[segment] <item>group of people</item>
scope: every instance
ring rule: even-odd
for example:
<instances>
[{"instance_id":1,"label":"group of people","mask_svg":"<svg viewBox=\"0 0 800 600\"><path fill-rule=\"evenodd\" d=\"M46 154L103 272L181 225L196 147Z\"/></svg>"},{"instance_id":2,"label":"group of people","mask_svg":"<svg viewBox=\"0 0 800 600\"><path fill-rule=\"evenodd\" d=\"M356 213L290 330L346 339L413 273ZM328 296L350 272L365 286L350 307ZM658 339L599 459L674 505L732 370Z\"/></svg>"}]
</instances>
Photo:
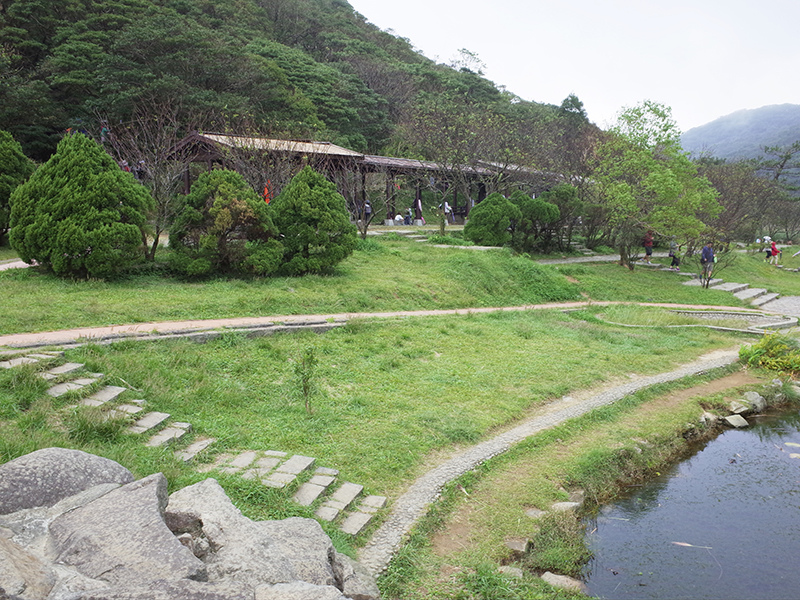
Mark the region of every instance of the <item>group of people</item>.
<instances>
[{"instance_id":1,"label":"group of people","mask_svg":"<svg viewBox=\"0 0 800 600\"><path fill-rule=\"evenodd\" d=\"M778 264L781 253L780 249L777 249L776 242L769 237L770 236L765 236L763 241L765 245L768 244L770 245L766 248L766 253L765 262L768 262L770 264L777 265Z\"/></svg>"}]
</instances>

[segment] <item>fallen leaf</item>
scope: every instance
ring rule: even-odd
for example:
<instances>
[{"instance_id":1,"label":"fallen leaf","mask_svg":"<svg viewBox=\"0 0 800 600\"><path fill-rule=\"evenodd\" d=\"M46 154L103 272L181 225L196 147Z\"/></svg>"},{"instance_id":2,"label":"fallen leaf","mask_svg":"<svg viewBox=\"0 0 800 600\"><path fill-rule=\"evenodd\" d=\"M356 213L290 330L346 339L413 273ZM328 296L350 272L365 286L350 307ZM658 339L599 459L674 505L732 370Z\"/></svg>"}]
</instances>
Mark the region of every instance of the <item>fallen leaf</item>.
<instances>
[{"instance_id":1,"label":"fallen leaf","mask_svg":"<svg viewBox=\"0 0 800 600\"><path fill-rule=\"evenodd\" d=\"M789 442L785 442L786 447L787 446L794 447L800 447L800 443Z\"/></svg>"},{"instance_id":2,"label":"fallen leaf","mask_svg":"<svg viewBox=\"0 0 800 600\"><path fill-rule=\"evenodd\" d=\"M706 549L712 549L712 547L703 546L699 546L687 543L681 542L671 542L672 544L680 546L687 547Z\"/></svg>"},{"instance_id":3,"label":"fallen leaf","mask_svg":"<svg viewBox=\"0 0 800 600\"><path fill-rule=\"evenodd\" d=\"M800 454L796 453L791 453L789 454L790 458L800 458Z\"/></svg>"}]
</instances>

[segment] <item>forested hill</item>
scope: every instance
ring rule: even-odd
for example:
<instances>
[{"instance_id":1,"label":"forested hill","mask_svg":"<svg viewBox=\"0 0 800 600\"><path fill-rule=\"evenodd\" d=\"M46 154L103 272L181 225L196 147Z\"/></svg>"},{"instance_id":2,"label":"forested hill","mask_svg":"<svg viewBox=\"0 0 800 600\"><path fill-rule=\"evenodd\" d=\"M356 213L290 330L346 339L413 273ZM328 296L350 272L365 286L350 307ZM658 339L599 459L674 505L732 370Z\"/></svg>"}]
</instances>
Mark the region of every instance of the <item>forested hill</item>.
<instances>
[{"instance_id":1,"label":"forested hill","mask_svg":"<svg viewBox=\"0 0 800 600\"><path fill-rule=\"evenodd\" d=\"M718 158L734 159L762 157L763 153L762 148L766 146L789 146L800 139L800 105L790 104L764 106L758 109L738 111L715 120L705 125L691 129L681 136L684 149L697 155L706 153Z\"/></svg>"},{"instance_id":2,"label":"forested hill","mask_svg":"<svg viewBox=\"0 0 800 600\"><path fill-rule=\"evenodd\" d=\"M408 41L383 32L367 22L344 0L0 0L0 128L10 131L32 158L45 159L67 127L97 135L104 119L113 127L144 107L178 107L182 122L211 129L328 140L366 153L416 151L402 135L404 119L427 98L442 97L475 110L475 114L496 115L515 123L535 121L540 124L586 115L576 98L565 107L522 102L473 71L440 66L415 51Z\"/></svg>"}]
</instances>

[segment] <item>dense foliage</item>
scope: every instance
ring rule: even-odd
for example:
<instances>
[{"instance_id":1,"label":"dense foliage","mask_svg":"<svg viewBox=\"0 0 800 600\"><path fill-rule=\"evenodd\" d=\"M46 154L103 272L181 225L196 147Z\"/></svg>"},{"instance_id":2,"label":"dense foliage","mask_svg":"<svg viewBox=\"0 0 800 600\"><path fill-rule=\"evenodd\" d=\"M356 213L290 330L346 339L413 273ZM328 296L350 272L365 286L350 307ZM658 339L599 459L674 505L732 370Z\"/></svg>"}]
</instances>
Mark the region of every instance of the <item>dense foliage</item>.
<instances>
[{"instance_id":1,"label":"dense foliage","mask_svg":"<svg viewBox=\"0 0 800 600\"><path fill-rule=\"evenodd\" d=\"M281 192L270 205L270 212L284 248L284 261L279 271L291 275L300 275L308 273L329 273L335 265L352 253L355 248L357 240L356 228L350 221L344 198L336 190L336 186L309 167L304 167Z\"/></svg>"},{"instance_id":2,"label":"dense foliage","mask_svg":"<svg viewBox=\"0 0 800 600\"><path fill-rule=\"evenodd\" d=\"M518 207L499 193L493 193L472 209L470 213L470 218L464 228L464 236L479 245L494 246L502 246L510 242L512 238L511 229L512 221L517 221L522 217Z\"/></svg>"},{"instance_id":3,"label":"dense foliage","mask_svg":"<svg viewBox=\"0 0 800 600\"><path fill-rule=\"evenodd\" d=\"M134 180L131 174L123 171L105 151L92 140L81 134L67 135L59 144L56 153L11 195L11 229L9 237L12 246L26 262L35 262L60 275L78 277L108 277L125 269L143 257L145 214L150 206L151 199L145 188Z\"/></svg>"},{"instance_id":4,"label":"dense foliage","mask_svg":"<svg viewBox=\"0 0 800 600\"><path fill-rule=\"evenodd\" d=\"M9 200L12 192L22 183L28 179L34 170L34 164L23 154L20 144L14 140L10 133L0 130L0 245L2 245L9 226L10 210L10 204Z\"/></svg>"},{"instance_id":5,"label":"dense foliage","mask_svg":"<svg viewBox=\"0 0 800 600\"><path fill-rule=\"evenodd\" d=\"M184 275L199 276L215 273L250 272L260 275L270 275L279 266L283 253L282 245L275 239L276 231L269 216L267 206L238 173L228 170L215 170L202 174L192 187L191 192L183 198L183 206L171 231L170 245L173 249L171 260L172 267Z\"/></svg>"},{"instance_id":6,"label":"dense foliage","mask_svg":"<svg viewBox=\"0 0 800 600\"><path fill-rule=\"evenodd\" d=\"M548 227L560 218L559 207L544 198L562 198L566 202L576 199L577 191L574 187L567 185L562 185L551 191L547 192L540 197L532 197L518 191L512 194L509 199L513 203L520 209L520 216L514 224L513 233L513 244L516 249L525 252L529 252L540 246L547 251Z\"/></svg>"}]
</instances>

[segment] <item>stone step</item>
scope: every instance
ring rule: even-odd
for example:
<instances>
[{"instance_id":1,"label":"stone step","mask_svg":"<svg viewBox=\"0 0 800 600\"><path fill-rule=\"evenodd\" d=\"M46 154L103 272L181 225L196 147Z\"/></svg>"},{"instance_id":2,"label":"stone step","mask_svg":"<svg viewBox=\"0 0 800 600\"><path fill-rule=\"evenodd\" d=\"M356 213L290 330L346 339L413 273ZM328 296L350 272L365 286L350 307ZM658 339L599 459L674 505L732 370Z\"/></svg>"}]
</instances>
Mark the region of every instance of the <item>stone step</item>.
<instances>
[{"instance_id":1,"label":"stone step","mask_svg":"<svg viewBox=\"0 0 800 600\"><path fill-rule=\"evenodd\" d=\"M727 291L733 293L740 292L749 288L749 284L745 283L726 282L714 287L715 289L723 291Z\"/></svg>"},{"instance_id":2,"label":"stone step","mask_svg":"<svg viewBox=\"0 0 800 600\"><path fill-rule=\"evenodd\" d=\"M293 498L296 502L303 506L310 506L324 493L335 480L335 476L321 475L316 475L307 482L300 486Z\"/></svg>"},{"instance_id":3,"label":"stone step","mask_svg":"<svg viewBox=\"0 0 800 600\"><path fill-rule=\"evenodd\" d=\"M354 536L358 535L366 526L371 521L374 516L373 514L360 512L353 512L348 515L342 523L340 528L342 532Z\"/></svg>"},{"instance_id":4,"label":"stone step","mask_svg":"<svg viewBox=\"0 0 800 600\"><path fill-rule=\"evenodd\" d=\"M85 406L92 406L96 407L101 406L114 399L127 389L126 388L115 386L105 386L90 396L82 400L81 404Z\"/></svg>"},{"instance_id":5,"label":"stone step","mask_svg":"<svg viewBox=\"0 0 800 600\"><path fill-rule=\"evenodd\" d=\"M145 445L149 447L157 447L166 445L179 440L191 431L191 424L184 422L175 422L170 425L153 436Z\"/></svg>"},{"instance_id":6,"label":"stone step","mask_svg":"<svg viewBox=\"0 0 800 600\"><path fill-rule=\"evenodd\" d=\"M82 363L77 363L69 362L53 368L41 374L41 377L47 380L51 380L56 378L61 375L76 371L86 366Z\"/></svg>"},{"instance_id":7,"label":"stone step","mask_svg":"<svg viewBox=\"0 0 800 600\"><path fill-rule=\"evenodd\" d=\"M184 462L188 462L192 460L201 452L209 447L212 443L216 441L215 438L203 438L197 440L184 449L175 452L176 457Z\"/></svg>"},{"instance_id":8,"label":"stone step","mask_svg":"<svg viewBox=\"0 0 800 600\"><path fill-rule=\"evenodd\" d=\"M692 279L683 283L683 285L692 286L702 286L702 280L698 278L696 279ZM725 280L712 278L709 283L709 287L714 287L723 284Z\"/></svg>"},{"instance_id":9,"label":"stone step","mask_svg":"<svg viewBox=\"0 0 800 600\"><path fill-rule=\"evenodd\" d=\"M155 412L150 412L145 415L128 428L128 433L139 434L144 433L153 429L161 424L171 416L167 413Z\"/></svg>"},{"instance_id":10,"label":"stone step","mask_svg":"<svg viewBox=\"0 0 800 600\"><path fill-rule=\"evenodd\" d=\"M71 381L55 385L47 390L47 394L53 397L59 397L70 391L83 389L82 388L86 386L82 384L75 381Z\"/></svg>"},{"instance_id":11,"label":"stone step","mask_svg":"<svg viewBox=\"0 0 800 600\"><path fill-rule=\"evenodd\" d=\"M26 356L27 357L19 357L4 361L0 362L0 368L8 369L25 364L34 364L39 362L39 360L35 358L31 358Z\"/></svg>"},{"instance_id":12,"label":"stone step","mask_svg":"<svg viewBox=\"0 0 800 600\"><path fill-rule=\"evenodd\" d=\"M767 290L763 288L747 288L749 289L740 292L734 293L735 297L741 300L751 300L767 293Z\"/></svg>"},{"instance_id":13,"label":"stone step","mask_svg":"<svg viewBox=\"0 0 800 600\"><path fill-rule=\"evenodd\" d=\"M751 305L758 307L762 306L767 303L778 298L781 295L778 293L766 293L751 301Z\"/></svg>"}]
</instances>

